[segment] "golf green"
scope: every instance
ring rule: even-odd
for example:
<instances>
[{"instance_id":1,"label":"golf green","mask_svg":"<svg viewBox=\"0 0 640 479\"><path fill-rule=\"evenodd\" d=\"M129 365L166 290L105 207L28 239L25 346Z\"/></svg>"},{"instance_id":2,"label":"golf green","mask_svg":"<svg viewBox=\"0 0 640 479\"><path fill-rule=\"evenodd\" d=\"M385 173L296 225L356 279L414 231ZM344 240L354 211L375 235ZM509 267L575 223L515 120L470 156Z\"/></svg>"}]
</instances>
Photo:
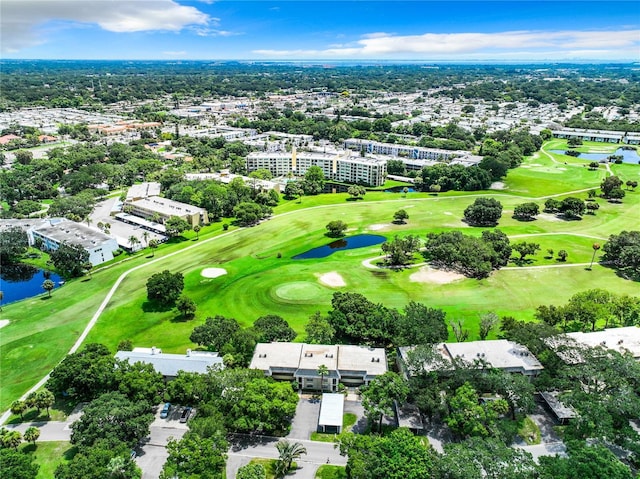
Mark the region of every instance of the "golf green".
<instances>
[{"instance_id":1,"label":"golf green","mask_svg":"<svg viewBox=\"0 0 640 479\"><path fill-rule=\"evenodd\" d=\"M281 284L272 288L272 296L274 300L289 303L294 303L313 304L322 301L327 294L325 288L316 283L304 281L295 281Z\"/></svg>"}]
</instances>

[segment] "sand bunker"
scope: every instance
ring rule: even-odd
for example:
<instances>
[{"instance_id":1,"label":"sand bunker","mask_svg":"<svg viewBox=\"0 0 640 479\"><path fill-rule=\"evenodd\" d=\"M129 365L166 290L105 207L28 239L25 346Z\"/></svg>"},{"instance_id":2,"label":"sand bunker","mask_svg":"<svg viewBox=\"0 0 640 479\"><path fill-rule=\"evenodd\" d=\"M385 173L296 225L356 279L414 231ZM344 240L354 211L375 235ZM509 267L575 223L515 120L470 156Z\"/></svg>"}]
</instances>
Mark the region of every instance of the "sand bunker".
<instances>
[{"instance_id":1,"label":"sand bunker","mask_svg":"<svg viewBox=\"0 0 640 479\"><path fill-rule=\"evenodd\" d=\"M424 266L418 271L410 275L410 281L414 282L438 284L448 284L465 278L465 276L459 273L448 271L434 269L428 266Z\"/></svg>"},{"instance_id":2,"label":"sand bunker","mask_svg":"<svg viewBox=\"0 0 640 479\"><path fill-rule=\"evenodd\" d=\"M330 287L342 287L346 286L346 283L340 274L336 272L331 272L323 274L319 277L319 281L323 284Z\"/></svg>"},{"instance_id":3,"label":"sand bunker","mask_svg":"<svg viewBox=\"0 0 640 479\"><path fill-rule=\"evenodd\" d=\"M501 190L505 189L505 185L503 182L499 181L495 182L494 182L490 185L490 189L495 190Z\"/></svg>"},{"instance_id":4,"label":"sand bunker","mask_svg":"<svg viewBox=\"0 0 640 479\"><path fill-rule=\"evenodd\" d=\"M2 328L10 323L10 321L8 320L0 320L0 328Z\"/></svg>"},{"instance_id":5,"label":"sand bunker","mask_svg":"<svg viewBox=\"0 0 640 479\"><path fill-rule=\"evenodd\" d=\"M388 227L390 225L386 224L373 224L368 227L369 230L374 231L379 231L384 229Z\"/></svg>"},{"instance_id":6,"label":"sand bunker","mask_svg":"<svg viewBox=\"0 0 640 479\"><path fill-rule=\"evenodd\" d=\"M537 218L549 221L553 221L558 222L564 221L563 219L553 214L545 213L540 213L537 217Z\"/></svg>"},{"instance_id":7,"label":"sand bunker","mask_svg":"<svg viewBox=\"0 0 640 479\"><path fill-rule=\"evenodd\" d=\"M201 275L206 278L215 278L227 274L226 270L222 268L207 268L203 270L202 269Z\"/></svg>"}]
</instances>

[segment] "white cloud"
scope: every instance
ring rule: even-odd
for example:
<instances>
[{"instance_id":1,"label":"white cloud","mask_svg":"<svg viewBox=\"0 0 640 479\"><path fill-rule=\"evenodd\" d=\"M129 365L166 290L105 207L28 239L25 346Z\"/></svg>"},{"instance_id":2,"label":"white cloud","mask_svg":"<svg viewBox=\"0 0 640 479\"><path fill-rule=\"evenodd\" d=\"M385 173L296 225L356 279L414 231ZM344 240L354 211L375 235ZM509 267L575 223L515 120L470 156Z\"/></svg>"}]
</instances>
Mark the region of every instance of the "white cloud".
<instances>
[{"instance_id":1,"label":"white cloud","mask_svg":"<svg viewBox=\"0 0 640 479\"><path fill-rule=\"evenodd\" d=\"M254 50L254 54L275 58L361 58L384 59L402 58L421 59L456 59L507 58L524 59L531 54L531 59L578 58L605 59L636 58L640 57L640 30L635 30L595 31L519 31L488 33L467 33L408 35L402 36L378 32L365 35L354 44L342 47L334 44L323 50Z\"/></svg>"},{"instance_id":2,"label":"white cloud","mask_svg":"<svg viewBox=\"0 0 640 479\"><path fill-rule=\"evenodd\" d=\"M174 0L2 0L2 11L0 40L3 52L15 52L28 47L46 42L46 26L52 22L62 22L69 26L80 24L95 24L105 30L113 32L168 31L176 32L193 25L206 26L216 21L195 7L180 5Z\"/></svg>"}]
</instances>

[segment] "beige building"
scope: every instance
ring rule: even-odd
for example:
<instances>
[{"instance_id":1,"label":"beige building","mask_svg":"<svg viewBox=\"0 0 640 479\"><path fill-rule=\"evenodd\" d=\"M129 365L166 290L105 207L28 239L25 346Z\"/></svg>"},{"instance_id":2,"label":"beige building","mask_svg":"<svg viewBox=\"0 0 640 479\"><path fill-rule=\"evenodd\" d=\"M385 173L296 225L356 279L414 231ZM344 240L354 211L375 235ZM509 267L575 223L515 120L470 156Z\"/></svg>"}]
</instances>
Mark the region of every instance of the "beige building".
<instances>
[{"instance_id":1,"label":"beige building","mask_svg":"<svg viewBox=\"0 0 640 479\"><path fill-rule=\"evenodd\" d=\"M257 344L250 366L251 369L260 369L268 376L278 380L296 382L301 390L311 390L336 391L339 383L349 387L355 387L368 384L372 379L387 372L386 354L384 348L370 348L365 346L347 345L318 345L312 344L275 342ZM328 373L322 379L317 370L321 365L326 366Z\"/></svg>"},{"instance_id":2,"label":"beige building","mask_svg":"<svg viewBox=\"0 0 640 479\"><path fill-rule=\"evenodd\" d=\"M170 217L176 216L183 219L192 226L200 225L209 223L208 213L205 209L158 196L150 196L152 197L141 198L137 200L127 201L124 205L125 212L147 219L157 216L163 224Z\"/></svg>"}]
</instances>

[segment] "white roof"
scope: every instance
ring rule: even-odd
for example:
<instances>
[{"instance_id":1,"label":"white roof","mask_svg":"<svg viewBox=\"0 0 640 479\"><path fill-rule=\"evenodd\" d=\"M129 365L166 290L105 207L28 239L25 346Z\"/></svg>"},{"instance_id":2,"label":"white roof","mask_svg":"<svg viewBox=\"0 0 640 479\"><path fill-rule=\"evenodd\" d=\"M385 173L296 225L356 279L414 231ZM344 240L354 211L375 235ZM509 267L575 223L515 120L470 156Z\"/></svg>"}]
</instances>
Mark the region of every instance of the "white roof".
<instances>
[{"instance_id":1,"label":"white roof","mask_svg":"<svg viewBox=\"0 0 640 479\"><path fill-rule=\"evenodd\" d=\"M566 336L573 339L579 343L591 347L596 347L598 346L617 351L623 354L629 351L635 359L640 359L640 327L630 326L631 327L611 328L600 331L584 333L580 332L567 333Z\"/></svg>"},{"instance_id":2,"label":"white roof","mask_svg":"<svg viewBox=\"0 0 640 479\"><path fill-rule=\"evenodd\" d=\"M202 374L206 373L209 367L215 367L222 368L224 367L222 358L216 353L209 353L199 352L195 354L189 350L186 355L162 353L161 350L154 348L137 348L133 351L118 351L115 356L119 360L127 360L132 364L139 362L151 364L157 372L159 372L164 376L177 376L179 371L190 372Z\"/></svg>"},{"instance_id":3,"label":"white roof","mask_svg":"<svg viewBox=\"0 0 640 479\"><path fill-rule=\"evenodd\" d=\"M344 394L327 393L323 393L320 407L320 411L318 424L321 426L336 426L341 427L343 423L344 403Z\"/></svg>"}]
</instances>

